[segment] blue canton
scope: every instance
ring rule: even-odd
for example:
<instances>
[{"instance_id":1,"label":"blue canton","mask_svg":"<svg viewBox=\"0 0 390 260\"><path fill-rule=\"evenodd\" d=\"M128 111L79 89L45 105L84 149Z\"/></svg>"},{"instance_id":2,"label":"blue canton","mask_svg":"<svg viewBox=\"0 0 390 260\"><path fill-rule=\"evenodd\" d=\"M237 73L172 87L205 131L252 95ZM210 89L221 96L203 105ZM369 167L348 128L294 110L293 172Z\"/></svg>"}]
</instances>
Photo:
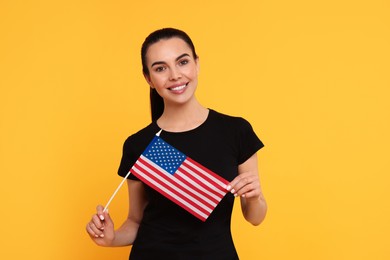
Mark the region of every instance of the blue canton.
<instances>
[{"instance_id":1,"label":"blue canton","mask_svg":"<svg viewBox=\"0 0 390 260\"><path fill-rule=\"evenodd\" d=\"M144 152L143 155L147 158L152 161L159 166L169 173L174 174L186 158L186 156L182 153L158 137L155 137Z\"/></svg>"}]
</instances>

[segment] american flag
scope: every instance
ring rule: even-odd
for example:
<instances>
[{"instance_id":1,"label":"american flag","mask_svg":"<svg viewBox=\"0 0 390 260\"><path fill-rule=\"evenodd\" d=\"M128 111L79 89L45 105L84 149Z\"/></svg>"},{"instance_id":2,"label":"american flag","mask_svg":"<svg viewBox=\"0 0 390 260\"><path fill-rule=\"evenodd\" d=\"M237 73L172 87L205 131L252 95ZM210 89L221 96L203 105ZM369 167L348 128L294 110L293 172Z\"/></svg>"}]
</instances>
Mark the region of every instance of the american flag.
<instances>
[{"instance_id":1,"label":"american flag","mask_svg":"<svg viewBox=\"0 0 390 260\"><path fill-rule=\"evenodd\" d=\"M138 159L131 169L130 172L146 184L186 210L193 215L203 221L205 221L227 192L226 188L229 182L220 176L188 157L156 135L148 146Z\"/></svg>"}]
</instances>

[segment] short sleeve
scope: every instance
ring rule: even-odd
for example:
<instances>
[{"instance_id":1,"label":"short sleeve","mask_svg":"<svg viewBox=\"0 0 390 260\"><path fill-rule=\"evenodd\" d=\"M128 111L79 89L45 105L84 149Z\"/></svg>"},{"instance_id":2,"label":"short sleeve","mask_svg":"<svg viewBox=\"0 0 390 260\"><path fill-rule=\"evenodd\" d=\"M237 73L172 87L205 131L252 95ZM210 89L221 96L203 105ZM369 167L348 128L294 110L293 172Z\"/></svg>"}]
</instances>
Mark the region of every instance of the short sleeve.
<instances>
[{"instance_id":1,"label":"short sleeve","mask_svg":"<svg viewBox=\"0 0 390 260\"><path fill-rule=\"evenodd\" d=\"M122 177L125 177L128 173L138 158L140 156L132 149L135 145L132 145L132 140L133 136L131 136L124 141L122 156L118 171L118 175ZM138 180L138 178L131 174L127 177L129 178L127 179Z\"/></svg>"},{"instance_id":2,"label":"short sleeve","mask_svg":"<svg viewBox=\"0 0 390 260\"><path fill-rule=\"evenodd\" d=\"M132 135L127 138L124 143L123 148L122 156L118 170L118 175L124 177L127 175L131 168L133 166L152 139L158 130L158 126L153 122L143 129ZM139 179L130 173L128 179L138 180Z\"/></svg>"},{"instance_id":3,"label":"short sleeve","mask_svg":"<svg viewBox=\"0 0 390 260\"><path fill-rule=\"evenodd\" d=\"M240 117L240 121L238 131L238 145L239 149L238 160L238 164L242 164L243 163L247 160L260 149L265 146L262 142L258 137L254 131L250 123L246 120Z\"/></svg>"}]
</instances>

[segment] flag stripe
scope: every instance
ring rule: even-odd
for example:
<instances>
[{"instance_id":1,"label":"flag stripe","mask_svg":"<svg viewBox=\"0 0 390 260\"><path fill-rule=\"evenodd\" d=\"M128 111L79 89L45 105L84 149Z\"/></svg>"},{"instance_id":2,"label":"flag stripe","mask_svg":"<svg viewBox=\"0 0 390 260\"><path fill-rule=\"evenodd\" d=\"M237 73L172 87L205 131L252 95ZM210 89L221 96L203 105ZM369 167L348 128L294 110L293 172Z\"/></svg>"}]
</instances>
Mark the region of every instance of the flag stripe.
<instances>
[{"instance_id":1,"label":"flag stripe","mask_svg":"<svg viewBox=\"0 0 390 260\"><path fill-rule=\"evenodd\" d=\"M175 175L176 178L182 182L186 184L193 189L197 191L208 199L214 204L218 204L221 196L217 195L208 187L203 185L202 182L197 179L193 178L186 172L185 171L179 170Z\"/></svg>"},{"instance_id":2,"label":"flag stripe","mask_svg":"<svg viewBox=\"0 0 390 260\"><path fill-rule=\"evenodd\" d=\"M220 186L216 186L211 183L210 184L210 179L203 176L202 176L198 170L190 167L185 166L183 162L181 169L185 170L187 173L187 175L191 176L195 179L199 180L204 186L210 188L213 192L214 194L218 196L222 196L226 193L226 189L225 188L225 192L221 190Z\"/></svg>"},{"instance_id":3,"label":"flag stripe","mask_svg":"<svg viewBox=\"0 0 390 260\"><path fill-rule=\"evenodd\" d=\"M183 199L179 196L178 196L166 188L165 186L161 185L152 179L148 175L144 174L141 173L137 167L133 167L131 172L135 175L146 184L150 186L154 189L158 191L158 192L182 207L195 216L200 219L204 221L206 220L209 215L203 212L196 208L192 205L188 203Z\"/></svg>"},{"instance_id":4,"label":"flag stripe","mask_svg":"<svg viewBox=\"0 0 390 260\"><path fill-rule=\"evenodd\" d=\"M221 187L223 188L220 190L226 191L226 187L229 183L229 182L217 174L210 170L205 167L197 162L188 157L187 157L186 161L194 168L196 167L199 171L200 172L204 174L204 176L208 176L211 179Z\"/></svg>"},{"instance_id":5,"label":"flag stripe","mask_svg":"<svg viewBox=\"0 0 390 260\"><path fill-rule=\"evenodd\" d=\"M186 160L180 168L181 171L186 172L189 177L190 175L192 179L202 184L202 186L209 190L214 194L219 197L219 196L223 196L226 192L226 188L221 187L217 184L212 181L208 178L204 177L202 173L198 171L198 169L197 168L193 168L186 164Z\"/></svg>"},{"instance_id":6,"label":"flag stripe","mask_svg":"<svg viewBox=\"0 0 390 260\"><path fill-rule=\"evenodd\" d=\"M153 175L149 173L144 169L138 167L134 169L138 173L141 178L145 178L148 182L148 183L152 188L156 189L165 196L172 200L172 198L175 202L178 201L182 207L185 206L186 208L198 213L199 214L205 216L209 215L212 211L212 209L205 209L201 207L197 204L193 202L186 197L181 194L174 188L165 185L167 184L163 182L163 181L156 176Z\"/></svg>"},{"instance_id":7,"label":"flag stripe","mask_svg":"<svg viewBox=\"0 0 390 260\"><path fill-rule=\"evenodd\" d=\"M146 158L141 155L141 156L135 165L136 167L141 169L141 173L158 179L160 183L166 187L174 190L174 191L179 193L181 197L185 199L187 202L200 209L205 210L210 214L215 207L216 207L217 203L211 201L204 196L200 197L196 195L201 195L196 191L192 189L190 191L188 186L175 179L171 174L165 171L155 164ZM221 199L219 197L218 203Z\"/></svg>"},{"instance_id":8,"label":"flag stripe","mask_svg":"<svg viewBox=\"0 0 390 260\"><path fill-rule=\"evenodd\" d=\"M202 195L197 188L192 188L188 185L187 185L178 178L175 177L171 174L167 172L151 161L147 158L141 155L138 162L142 168L148 171L148 173L159 176L163 182L167 185L176 189L185 196L198 203L209 209L213 209L217 205L221 198L217 198L216 201L212 201L210 197L206 194ZM210 213L213 210L209 210Z\"/></svg>"},{"instance_id":9,"label":"flag stripe","mask_svg":"<svg viewBox=\"0 0 390 260\"><path fill-rule=\"evenodd\" d=\"M199 177L194 177L195 173L187 170L183 167L182 168L178 170L176 174L176 178L179 178L191 184L194 188L203 192L211 199L218 201L222 195L218 193L215 192L212 187L210 187L203 182Z\"/></svg>"}]
</instances>

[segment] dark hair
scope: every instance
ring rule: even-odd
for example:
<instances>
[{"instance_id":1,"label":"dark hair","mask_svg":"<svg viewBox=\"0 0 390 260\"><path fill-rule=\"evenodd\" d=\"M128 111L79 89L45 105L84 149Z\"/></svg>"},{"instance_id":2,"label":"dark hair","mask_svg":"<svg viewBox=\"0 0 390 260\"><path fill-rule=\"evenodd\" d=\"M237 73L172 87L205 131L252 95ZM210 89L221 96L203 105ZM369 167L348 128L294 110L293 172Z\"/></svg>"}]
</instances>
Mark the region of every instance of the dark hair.
<instances>
[{"instance_id":1,"label":"dark hair","mask_svg":"<svg viewBox=\"0 0 390 260\"><path fill-rule=\"evenodd\" d=\"M151 45L160 41L164 39L179 38L186 42L190 48L192 52L194 59L198 57L195 50L195 47L190 37L183 31L173 28L163 28L153 32L147 37L142 45L141 52L141 56L143 71L144 75L149 76L149 70L146 63L146 54L148 50ZM158 94L156 90L151 88L150 91L150 100L152 121L156 121L162 114L164 109L164 103L162 97Z\"/></svg>"}]
</instances>

